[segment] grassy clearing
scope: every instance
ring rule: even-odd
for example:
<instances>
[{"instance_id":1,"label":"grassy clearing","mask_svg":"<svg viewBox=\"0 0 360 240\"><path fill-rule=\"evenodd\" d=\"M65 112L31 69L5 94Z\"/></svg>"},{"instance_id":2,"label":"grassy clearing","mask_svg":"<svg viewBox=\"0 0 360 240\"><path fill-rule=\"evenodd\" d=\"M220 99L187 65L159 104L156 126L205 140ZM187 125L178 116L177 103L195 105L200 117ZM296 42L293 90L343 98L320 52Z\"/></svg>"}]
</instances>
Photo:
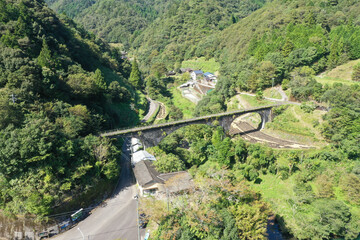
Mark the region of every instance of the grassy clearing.
<instances>
[{"instance_id":1,"label":"grassy clearing","mask_svg":"<svg viewBox=\"0 0 360 240\"><path fill-rule=\"evenodd\" d=\"M347 85L358 84L360 84L354 81L341 79L339 78L326 77L328 76L322 77L316 76L315 78L317 82L322 83L320 84L326 85L324 84L333 85L335 83L341 83Z\"/></svg>"},{"instance_id":2,"label":"grassy clearing","mask_svg":"<svg viewBox=\"0 0 360 240\"><path fill-rule=\"evenodd\" d=\"M261 175L258 177L262 180L261 184L252 183L252 187L257 191L261 193L264 200L271 204L272 209L276 210L277 214L287 219L291 218L293 214L293 211L289 202L288 201L289 199L293 199L295 195L292 189L294 188L295 182L292 175L288 180L281 180L278 176L270 174L265 175Z\"/></svg>"},{"instance_id":3,"label":"grassy clearing","mask_svg":"<svg viewBox=\"0 0 360 240\"><path fill-rule=\"evenodd\" d=\"M263 106L275 104L273 102L265 99L261 100L260 101L255 98L257 97L240 94L232 97L227 103L227 109L228 111L239 110L244 110L250 108Z\"/></svg>"},{"instance_id":4,"label":"grassy clearing","mask_svg":"<svg viewBox=\"0 0 360 240\"><path fill-rule=\"evenodd\" d=\"M245 95L241 95L240 98L241 98L241 102L244 106L245 108L258 107L270 105L274 104L274 102L264 99L263 100L259 100L254 96Z\"/></svg>"},{"instance_id":5,"label":"grassy clearing","mask_svg":"<svg viewBox=\"0 0 360 240\"><path fill-rule=\"evenodd\" d=\"M110 46L116 48L123 49L124 45L121 43L109 43Z\"/></svg>"},{"instance_id":6,"label":"grassy clearing","mask_svg":"<svg viewBox=\"0 0 360 240\"><path fill-rule=\"evenodd\" d=\"M175 87L172 87L170 90L172 94L172 98L173 104L181 110L183 114L183 118L185 119L194 117L193 116L193 114L195 110L196 104L187 99L182 96L180 91Z\"/></svg>"},{"instance_id":7,"label":"grassy clearing","mask_svg":"<svg viewBox=\"0 0 360 240\"><path fill-rule=\"evenodd\" d=\"M277 90L272 88L269 88L263 91L264 98L265 97L277 99L282 99L282 96L281 95Z\"/></svg>"},{"instance_id":8,"label":"grassy clearing","mask_svg":"<svg viewBox=\"0 0 360 240\"><path fill-rule=\"evenodd\" d=\"M357 60L351 61L350 61L345 64L339 66L333 69L326 73L326 76L332 78L336 78L350 81L353 79L351 78L353 71L353 67L358 63L360 63L360 59Z\"/></svg>"},{"instance_id":9,"label":"grassy clearing","mask_svg":"<svg viewBox=\"0 0 360 240\"><path fill-rule=\"evenodd\" d=\"M315 77L317 81L321 83L322 84L327 84L331 85L335 83L340 83L348 85L355 84L358 82L352 81L352 78L353 68L356 64L360 63L360 59L357 60L351 61L350 61L345 64L339 66L327 72L320 74L321 75Z\"/></svg>"},{"instance_id":10,"label":"grassy clearing","mask_svg":"<svg viewBox=\"0 0 360 240\"><path fill-rule=\"evenodd\" d=\"M321 135L320 128L320 124L322 121L322 116L326 113L323 111L316 110L310 114L305 112L298 106L291 105L282 113L274 118L272 122L267 123L265 131L271 135L274 135L283 138L307 144L314 144L318 146L322 146L325 142Z\"/></svg>"},{"instance_id":11,"label":"grassy clearing","mask_svg":"<svg viewBox=\"0 0 360 240\"><path fill-rule=\"evenodd\" d=\"M261 123L261 118L259 114L255 113L250 113L243 115L238 118L239 121L247 122L249 124L253 127L256 128L258 128L260 123Z\"/></svg>"},{"instance_id":12,"label":"grassy clearing","mask_svg":"<svg viewBox=\"0 0 360 240\"><path fill-rule=\"evenodd\" d=\"M205 57L201 57L201 58L192 59L192 60L183 61L181 67L182 68L189 68L196 69L194 70L200 69L205 72L211 72L215 74L215 73L219 71L220 67L220 64L216 62L214 58L212 58L208 60L205 59Z\"/></svg>"}]
</instances>

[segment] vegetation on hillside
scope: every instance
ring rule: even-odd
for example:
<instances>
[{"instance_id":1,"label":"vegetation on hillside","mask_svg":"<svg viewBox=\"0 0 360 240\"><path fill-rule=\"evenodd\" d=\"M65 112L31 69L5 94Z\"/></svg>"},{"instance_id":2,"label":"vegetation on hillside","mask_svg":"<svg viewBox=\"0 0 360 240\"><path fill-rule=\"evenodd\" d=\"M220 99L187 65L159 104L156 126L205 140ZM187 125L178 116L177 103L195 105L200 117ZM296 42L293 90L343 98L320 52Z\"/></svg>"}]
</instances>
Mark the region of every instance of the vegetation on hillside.
<instances>
[{"instance_id":1,"label":"vegetation on hillside","mask_svg":"<svg viewBox=\"0 0 360 240\"><path fill-rule=\"evenodd\" d=\"M193 174L195 182L205 183L206 186L200 184L196 190L171 201L174 206L170 212L163 211L150 217L160 225L155 234L160 239L166 239L170 236L179 239L206 239L213 237L217 239L243 239L244 235L249 239L265 239L265 225L254 225L262 222L263 210L268 209L262 202L267 201L284 231L298 239L328 239L334 236L350 239L354 239L360 234L360 178L359 173L360 161L354 159L354 152L347 152L335 146L325 148L321 150L294 151L286 150L274 150L258 144L248 144L240 137L231 139L225 135L221 127L215 129L205 125L192 125L178 130L163 140L159 146L149 149L157 158L155 165L160 172L170 172L188 169ZM247 189L245 181L265 197L261 200L251 195L241 194L249 197L249 206L243 205L244 201L235 193ZM238 223L233 228L232 238L225 234L229 219ZM249 209L244 212L233 212L234 208ZM227 218L220 214L227 211ZM209 230L200 232L201 227ZM208 217L212 221L205 221ZM191 199L199 199L199 202ZM268 217L270 212L266 210ZM152 212L157 210L146 210ZM203 224L194 224L199 222Z\"/></svg>"},{"instance_id":2,"label":"vegetation on hillside","mask_svg":"<svg viewBox=\"0 0 360 240\"><path fill-rule=\"evenodd\" d=\"M183 1L175 1L164 14L161 15L137 37L136 37L132 46L136 50L135 53L139 59L142 69L149 70L149 66L158 63L164 63L169 70L180 68L182 61L196 57L207 56L211 55L214 48L212 44L212 33L219 34L221 30L237 22L259 8L264 4L265 0L258 0L254 1L248 0L238 2L231 0L222 1L214 0L187 0ZM208 39L209 36L209 41L201 44L196 44L204 39Z\"/></svg>"},{"instance_id":3,"label":"vegetation on hillside","mask_svg":"<svg viewBox=\"0 0 360 240\"><path fill-rule=\"evenodd\" d=\"M129 64L122 60L117 50L112 49L104 42L91 35L64 16L58 17L42 1L26 0L0 0L0 174L0 207L13 214L31 214L42 216L49 214L54 208L63 206L65 202L90 193L100 185L106 186L116 180L119 173L119 151L113 141L96 137L98 132L107 128L127 125L137 121L137 114L130 109L129 103L136 97L133 89L126 79L130 74ZM115 105L123 105L122 112L112 110Z\"/></svg>"},{"instance_id":4,"label":"vegetation on hillside","mask_svg":"<svg viewBox=\"0 0 360 240\"><path fill-rule=\"evenodd\" d=\"M92 32L98 37L102 38L110 42L123 44L125 49L129 48L134 38L140 34L144 28L145 28L174 1L164 1L158 0L154 1L144 0L132 0L128 1L120 0L83 0L79 1L67 0L46 0L50 7L60 13L64 13L68 16L72 18L86 29Z\"/></svg>"},{"instance_id":5,"label":"vegetation on hillside","mask_svg":"<svg viewBox=\"0 0 360 240\"><path fill-rule=\"evenodd\" d=\"M276 0L268 3L260 9L241 21L227 28L219 34L214 34L204 40L204 42L212 40L212 46L217 46L209 55L206 51L199 55L210 58L214 56L221 64L221 79L215 91L198 105L198 113L224 111L226 106L221 103L226 101L238 91L256 91L271 86L273 79L276 85L285 82L298 82L299 75L316 74L351 60L360 58L360 39L359 14L360 4L356 1L341 1L333 2L320 0L314 1L307 0L289 1Z\"/></svg>"}]
</instances>

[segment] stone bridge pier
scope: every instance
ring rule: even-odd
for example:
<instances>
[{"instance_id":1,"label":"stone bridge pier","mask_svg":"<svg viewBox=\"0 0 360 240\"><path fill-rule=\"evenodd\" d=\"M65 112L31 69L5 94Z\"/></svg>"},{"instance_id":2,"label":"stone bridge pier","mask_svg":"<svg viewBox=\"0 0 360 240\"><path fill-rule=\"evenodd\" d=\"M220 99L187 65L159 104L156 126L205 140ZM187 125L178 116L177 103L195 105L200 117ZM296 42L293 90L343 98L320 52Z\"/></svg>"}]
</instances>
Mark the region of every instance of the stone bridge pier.
<instances>
[{"instance_id":1,"label":"stone bridge pier","mask_svg":"<svg viewBox=\"0 0 360 240\"><path fill-rule=\"evenodd\" d=\"M261 117L261 122L259 126L258 131L264 128L266 123L272 120L272 108L267 108L259 110L236 112L225 114L221 116L217 115L212 115L205 117L201 117L188 120L183 120L170 123L166 123L152 126L144 127L139 127L137 131L129 131L123 134L117 134L123 137L133 137L137 138L141 140L145 147L152 147L157 145L167 136L178 129L189 125L198 124L204 124L212 126L220 126L224 129L225 133L229 133L232 122L238 117L245 114L253 112L258 113Z\"/></svg>"}]
</instances>

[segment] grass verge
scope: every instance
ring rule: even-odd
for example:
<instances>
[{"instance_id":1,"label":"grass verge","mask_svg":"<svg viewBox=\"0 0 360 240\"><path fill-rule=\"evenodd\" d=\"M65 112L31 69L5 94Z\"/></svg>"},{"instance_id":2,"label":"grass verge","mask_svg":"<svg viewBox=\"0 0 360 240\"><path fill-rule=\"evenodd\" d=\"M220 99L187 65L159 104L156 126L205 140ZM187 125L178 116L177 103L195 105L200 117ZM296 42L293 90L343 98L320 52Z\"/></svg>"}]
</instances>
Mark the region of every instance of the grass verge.
<instances>
[{"instance_id":1,"label":"grass verge","mask_svg":"<svg viewBox=\"0 0 360 240\"><path fill-rule=\"evenodd\" d=\"M202 58L199 58L188 60L182 62L181 68L191 68L195 70L201 69L204 72L210 72L215 74L215 73L219 71L220 67L220 63L216 62L214 58L212 58L208 60L205 59L205 57L200 57Z\"/></svg>"},{"instance_id":2,"label":"grass verge","mask_svg":"<svg viewBox=\"0 0 360 240\"><path fill-rule=\"evenodd\" d=\"M172 94L172 100L173 104L181 110L183 114L183 118L185 119L192 118L195 110L196 104L187 99L183 97L180 91L174 86L170 90Z\"/></svg>"},{"instance_id":3,"label":"grass verge","mask_svg":"<svg viewBox=\"0 0 360 240\"><path fill-rule=\"evenodd\" d=\"M282 99L282 97L280 93L275 89L271 88L267 88L269 89L265 89L263 92L264 97L272 98L277 99Z\"/></svg>"}]
</instances>

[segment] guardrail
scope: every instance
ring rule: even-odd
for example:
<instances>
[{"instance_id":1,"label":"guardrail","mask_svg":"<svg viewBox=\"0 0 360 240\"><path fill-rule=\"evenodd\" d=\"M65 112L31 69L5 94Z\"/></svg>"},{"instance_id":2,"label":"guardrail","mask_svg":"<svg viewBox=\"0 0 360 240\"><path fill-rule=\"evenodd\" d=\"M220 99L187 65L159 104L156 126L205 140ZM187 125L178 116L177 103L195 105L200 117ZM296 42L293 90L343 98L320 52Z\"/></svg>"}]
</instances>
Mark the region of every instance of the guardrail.
<instances>
[{"instance_id":1,"label":"guardrail","mask_svg":"<svg viewBox=\"0 0 360 240\"><path fill-rule=\"evenodd\" d=\"M274 104L276 105L272 105L254 108L249 109L245 110L239 110L221 113L204 116L188 119L181 120L170 122L153 125L147 126L140 126L132 128L125 128L107 131L100 134L100 136L107 137L105 136L120 135L125 134L133 132L137 132L151 129L165 127L177 125L179 124L192 122L209 119L209 118L213 118L225 116L242 113L243 114L269 109L283 105L284 104Z\"/></svg>"}]
</instances>

